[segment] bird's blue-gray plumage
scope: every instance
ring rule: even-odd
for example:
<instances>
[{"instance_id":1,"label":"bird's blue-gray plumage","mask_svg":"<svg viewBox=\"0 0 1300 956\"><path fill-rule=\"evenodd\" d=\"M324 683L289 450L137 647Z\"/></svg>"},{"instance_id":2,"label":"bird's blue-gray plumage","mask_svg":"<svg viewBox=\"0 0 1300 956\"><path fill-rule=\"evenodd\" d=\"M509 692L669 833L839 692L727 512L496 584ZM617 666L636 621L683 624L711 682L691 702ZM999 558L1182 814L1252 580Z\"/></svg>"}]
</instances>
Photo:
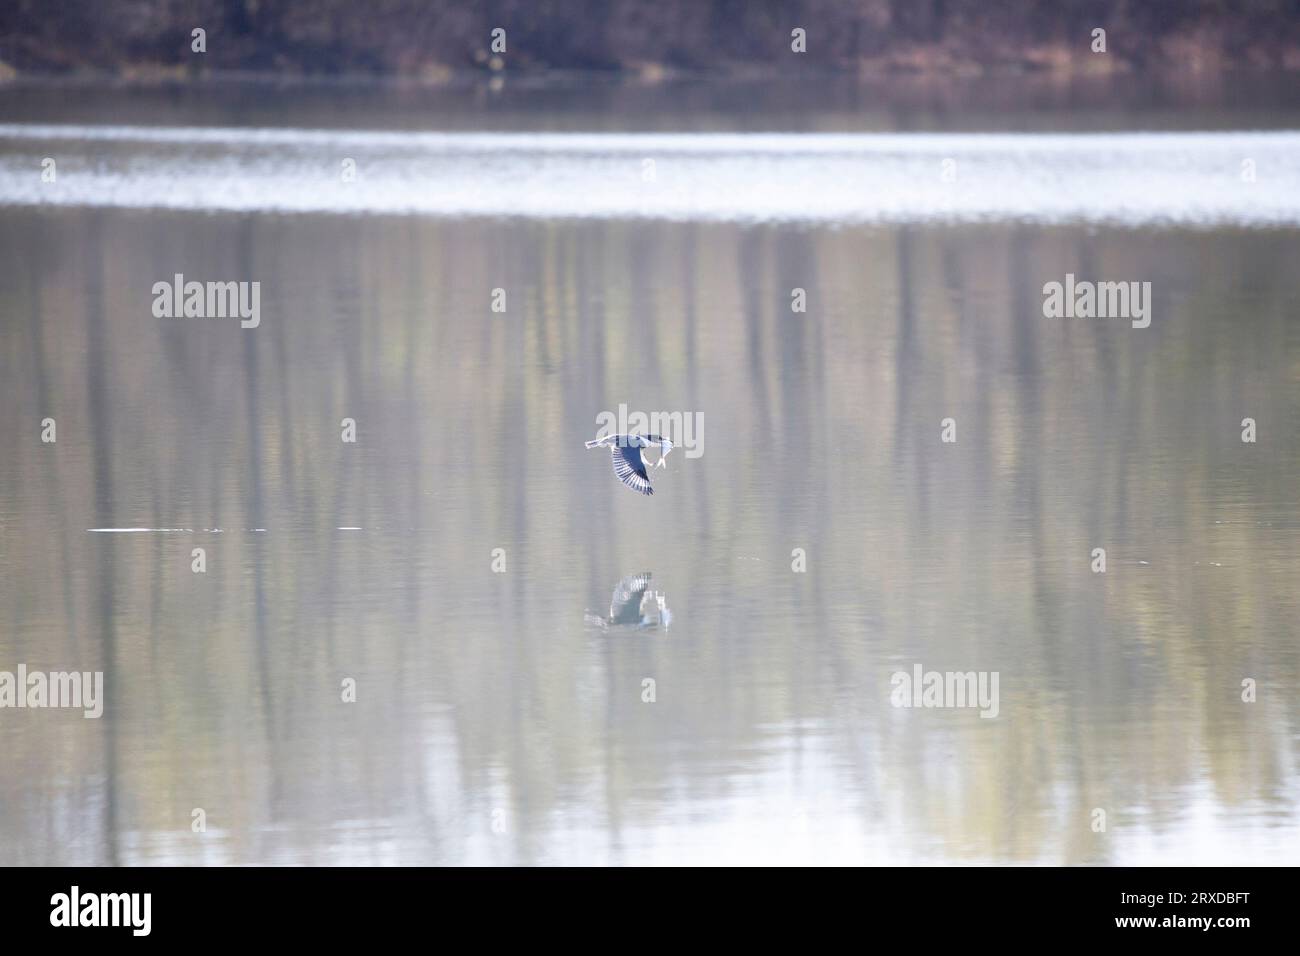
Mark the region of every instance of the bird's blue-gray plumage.
<instances>
[{"instance_id":1,"label":"bird's blue-gray plumage","mask_svg":"<svg viewBox=\"0 0 1300 956\"><path fill-rule=\"evenodd\" d=\"M658 435L639 435L617 434L586 442L586 448L606 446L610 447L612 463L615 475L624 485L644 495L654 495L648 474L649 463L641 450L652 446L660 446L663 450L659 464L663 466L663 460L673 447L671 441Z\"/></svg>"},{"instance_id":2,"label":"bird's blue-gray plumage","mask_svg":"<svg viewBox=\"0 0 1300 956\"><path fill-rule=\"evenodd\" d=\"M638 447L611 445L613 467L615 474L623 484L645 495L653 495L644 456Z\"/></svg>"}]
</instances>

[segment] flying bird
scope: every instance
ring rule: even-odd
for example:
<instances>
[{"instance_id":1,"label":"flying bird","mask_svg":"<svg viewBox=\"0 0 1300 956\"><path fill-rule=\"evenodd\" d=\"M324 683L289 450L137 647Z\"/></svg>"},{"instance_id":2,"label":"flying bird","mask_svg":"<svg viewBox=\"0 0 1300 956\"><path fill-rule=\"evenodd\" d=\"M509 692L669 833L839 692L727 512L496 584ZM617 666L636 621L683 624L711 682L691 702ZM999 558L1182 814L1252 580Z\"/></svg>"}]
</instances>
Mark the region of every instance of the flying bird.
<instances>
[{"instance_id":1,"label":"flying bird","mask_svg":"<svg viewBox=\"0 0 1300 956\"><path fill-rule=\"evenodd\" d=\"M654 434L648 435L614 434L584 443L588 449L606 446L610 447L612 464L616 477L626 486L644 495L653 495L653 491L647 471L652 467L665 467L665 459L674 446L670 440ZM663 450L656 466L652 466L641 449L659 445Z\"/></svg>"}]
</instances>

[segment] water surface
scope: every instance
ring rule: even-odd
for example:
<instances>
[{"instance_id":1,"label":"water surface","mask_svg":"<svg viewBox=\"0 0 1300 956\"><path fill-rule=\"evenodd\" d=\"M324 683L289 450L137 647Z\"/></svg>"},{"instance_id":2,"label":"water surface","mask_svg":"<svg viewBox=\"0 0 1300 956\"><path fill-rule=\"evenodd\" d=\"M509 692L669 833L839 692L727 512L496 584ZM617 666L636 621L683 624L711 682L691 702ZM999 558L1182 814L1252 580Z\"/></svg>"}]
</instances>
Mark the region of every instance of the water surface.
<instances>
[{"instance_id":1,"label":"water surface","mask_svg":"<svg viewBox=\"0 0 1300 956\"><path fill-rule=\"evenodd\" d=\"M1294 862L1300 849L1297 785L1300 375L1293 132L1091 136L1080 151L954 135L867 141L862 130L825 131L826 139L655 139L659 186L670 190L677 160L696 177L690 204L647 214L608 199L639 188L645 143L613 138L518 140L370 138L369 127L317 135L213 116L213 134L120 135L140 121L93 124L72 110L5 119L0 245L0 667L104 670L108 697L101 720L56 710L0 710L0 863L997 863ZM646 499L618 485L604 453L583 449L600 413L620 406L702 414L703 455L673 452ZM448 184L436 175L405 208L319 196L345 146L390 166L373 198L432 168L482 184L480 208L420 207ZM1153 282L1153 322L1043 318L1041 287L1065 276ZM891 674L924 668L1000 672L1000 715L891 707ZM173 277L262 282L262 321L155 318L151 287ZM935 158L954 150L1001 177L1007 156L1024 156L1025 189L968 194L978 214L932 217L919 201L938 185ZM642 571L670 614L648 603L646 627L595 627L619 581ZM79 199L32 203L14 165L47 147L70 152L58 182ZM886 190L827 190L833 163L886 176ZM514 174L559 151L555 194ZM784 184L785 194L721 189L735 175ZM1089 189L1050 195L1056 161ZM1261 159L1255 193L1238 176L1243 148ZM828 198L820 216L786 214L812 190ZM1263 172L1271 155L1284 173L1275 205ZM1084 208L1148 210L1138 217L1090 217ZM1152 166L1128 166L1124 148L1151 153ZM57 419L57 443L40 442L42 418ZM1107 548L1107 573L1091 572L1092 548ZM340 441L341 419L356 419L358 442ZM1241 442L1242 418L1258 422L1258 442ZM807 313L790 312L794 287L807 291ZM507 312L490 311L494 288L508 290ZM952 417L958 442L940 442L941 420ZM193 808L206 811L207 832L191 832Z\"/></svg>"}]
</instances>

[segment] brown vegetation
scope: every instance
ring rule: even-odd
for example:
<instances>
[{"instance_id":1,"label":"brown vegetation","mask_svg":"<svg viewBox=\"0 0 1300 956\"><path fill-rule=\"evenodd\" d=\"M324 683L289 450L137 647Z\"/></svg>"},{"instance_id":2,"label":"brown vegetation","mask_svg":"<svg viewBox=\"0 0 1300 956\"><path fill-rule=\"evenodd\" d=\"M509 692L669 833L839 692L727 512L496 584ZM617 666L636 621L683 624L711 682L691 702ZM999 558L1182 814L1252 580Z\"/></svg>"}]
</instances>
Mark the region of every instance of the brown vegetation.
<instances>
[{"instance_id":1,"label":"brown vegetation","mask_svg":"<svg viewBox=\"0 0 1300 956\"><path fill-rule=\"evenodd\" d=\"M500 69L524 73L555 70L616 71L657 77L681 72L791 74L815 72L967 74L1004 71L1114 72L1136 69L1300 68L1300 4L1294 0L1083 0L1035 3L994 0L798 0L782 4L737 0L498 0L489 3L446 0L295 0L74 0L54 6L42 0L9 0L0 7L0 68L38 74L89 71L133 76L249 72L295 75L376 75L438 81L466 72ZM494 62L490 48L492 29L506 30L507 53ZM791 52L791 30L806 30L807 53ZM1106 54L1092 52L1092 30L1106 29ZM191 30L206 31L206 53L191 51Z\"/></svg>"}]
</instances>

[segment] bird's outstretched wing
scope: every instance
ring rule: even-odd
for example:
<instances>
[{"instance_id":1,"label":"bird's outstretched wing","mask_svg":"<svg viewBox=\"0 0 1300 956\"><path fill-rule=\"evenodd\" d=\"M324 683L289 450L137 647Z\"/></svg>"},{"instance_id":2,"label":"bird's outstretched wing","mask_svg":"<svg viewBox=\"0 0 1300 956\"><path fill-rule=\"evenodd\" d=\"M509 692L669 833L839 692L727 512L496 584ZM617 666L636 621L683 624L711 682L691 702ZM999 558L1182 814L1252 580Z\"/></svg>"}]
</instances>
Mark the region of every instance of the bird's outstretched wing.
<instances>
[{"instance_id":1,"label":"bird's outstretched wing","mask_svg":"<svg viewBox=\"0 0 1300 956\"><path fill-rule=\"evenodd\" d=\"M611 600L609 624L635 624L640 622L641 618L640 606L652 576L649 571L624 577L615 587Z\"/></svg>"},{"instance_id":2,"label":"bird's outstretched wing","mask_svg":"<svg viewBox=\"0 0 1300 956\"><path fill-rule=\"evenodd\" d=\"M653 495L653 490L644 465L641 460L641 452L639 448L628 445L610 445L613 468L616 476L623 484L644 495Z\"/></svg>"}]
</instances>

